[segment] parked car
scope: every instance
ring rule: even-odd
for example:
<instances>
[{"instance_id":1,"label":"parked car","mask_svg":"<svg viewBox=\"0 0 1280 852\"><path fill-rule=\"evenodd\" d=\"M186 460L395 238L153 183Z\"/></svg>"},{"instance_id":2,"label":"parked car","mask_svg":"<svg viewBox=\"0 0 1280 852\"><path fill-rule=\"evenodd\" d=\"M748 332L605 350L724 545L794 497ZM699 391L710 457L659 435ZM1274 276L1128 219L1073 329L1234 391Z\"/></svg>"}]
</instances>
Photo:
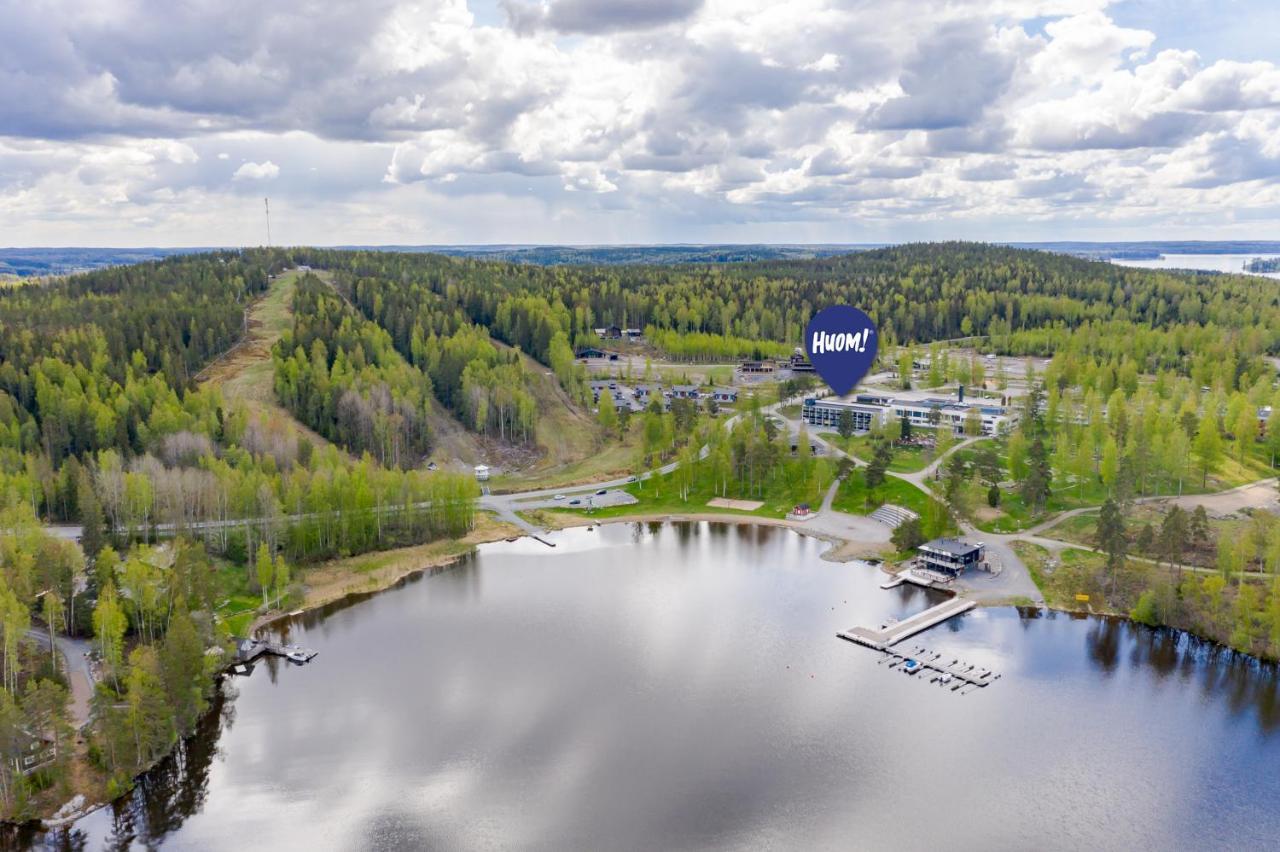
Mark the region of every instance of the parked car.
<instances>
[{"instance_id":1,"label":"parked car","mask_svg":"<svg viewBox=\"0 0 1280 852\"><path fill-rule=\"evenodd\" d=\"M608 494L607 493L607 489L601 489L596 492L596 495L600 496Z\"/></svg>"}]
</instances>

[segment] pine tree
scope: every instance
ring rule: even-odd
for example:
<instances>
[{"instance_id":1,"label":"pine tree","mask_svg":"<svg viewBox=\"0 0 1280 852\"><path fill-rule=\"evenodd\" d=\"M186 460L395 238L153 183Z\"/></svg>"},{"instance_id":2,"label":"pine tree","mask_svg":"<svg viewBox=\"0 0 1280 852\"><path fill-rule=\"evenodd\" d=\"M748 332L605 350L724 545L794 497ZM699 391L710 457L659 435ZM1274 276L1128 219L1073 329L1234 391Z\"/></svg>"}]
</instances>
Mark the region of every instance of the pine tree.
<instances>
[{"instance_id":1,"label":"pine tree","mask_svg":"<svg viewBox=\"0 0 1280 852\"><path fill-rule=\"evenodd\" d=\"M1116 571L1124 564L1127 554L1128 542L1125 521L1118 503L1108 497L1100 509L1096 535L1098 546L1106 553L1108 570L1110 578L1108 596L1114 588Z\"/></svg>"}]
</instances>

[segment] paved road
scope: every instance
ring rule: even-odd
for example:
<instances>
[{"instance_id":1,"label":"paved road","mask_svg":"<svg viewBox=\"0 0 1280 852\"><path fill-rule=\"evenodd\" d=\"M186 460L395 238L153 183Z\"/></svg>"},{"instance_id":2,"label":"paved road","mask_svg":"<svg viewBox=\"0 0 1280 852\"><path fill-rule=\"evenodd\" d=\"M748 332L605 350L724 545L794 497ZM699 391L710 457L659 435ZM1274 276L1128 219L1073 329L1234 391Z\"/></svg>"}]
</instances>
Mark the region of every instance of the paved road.
<instances>
[{"instance_id":1,"label":"paved road","mask_svg":"<svg viewBox=\"0 0 1280 852\"><path fill-rule=\"evenodd\" d=\"M1000 567L996 574L970 572L960 583L969 595L981 601L1001 601L1013 599L1027 599L1038 605L1044 606L1043 595L1032 579L1029 570L1008 544L1012 538L983 533L964 520L959 521L962 534L971 541L982 541L986 547L990 561ZM987 438L980 436L965 439L952 447L920 471L909 473L890 472L886 474L910 483L938 499L943 499L934 492L929 480L935 471L955 452ZM810 434L810 439L838 457L845 457L860 465L865 463L815 435ZM875 533L871 530L860 527L849 529L851 537L859 535L866 537ZM884 525L859 516L845 516L851 518L859 518L886 531L882 540L888 541L890 533ZM799 422L784 418L792 434L798 433Z\"/></svg>"},{"instance_id":2,"label":"paved road","mask_svg":"<svg viewBox=\"0 0 1280 852\"><path fill-rule=\"evenodd\" d=\"M637 476L625 476L597 482L500 494L484 494L478 502L479 508L494 512L498 517L515 525L531 535L541 535L546 532L517 516L518 511L540 508L560 508L567 505L570 499L594 497L599 490L618 491L639 480L647 480L656 475L668 475L678 467L678 462L670 462L653 471L647 471ZM761 408L762 413L769 414L777 412L780 407L792 401L790 399ZM742 414L735 414L725 420L723 425L728 430ZM704 446L700 452L700 458L705 458L709 449ZM559 502L553 498L561 494L565 499ZM618 499L615 495L610 501Z\"/></svg>"},{"instance_id":3,"label":"paved road","mask_svg":"<svg viewBox=\"0 0 1280 852\"><path fill-rule=\"evenodd\" d=\"M71 687L71 719L77 729L82 728L89 720L91 701L94 688L94 679L87 655L92 646L88 640L72 638L56 634L55 643L64 660L64 665ZM48 630L37 628L27 630L27 634L47 650L49 646Z\"/></svg>"},{"instance_id":4,"label":"paved road","mask_svg":"<svg viewBox=\"0 0 1280 852\"><path fill-rule=\"evenodd\" d=\"M1001 568L997 576L982 575L966 583L975 595L988 600L1021 597L1043 605L1043 597L1031 579L1029 571L1009 545L1016 540L1027 540L1055 549L1077 545L1046 537L1043 533L1066 518L1096 510L1096 506L1061 512L1022 532L1009 534L983 533L965 520L959 521L962 532L969 540L982 541ZM638 478L631 475L593 483L500 494L484 494L477 505L532 535L543 535L545 531L519 517L518 510L559 507L574 498L594 497L600 489L618 493ZM1275 477L1213 494L1141 497L1137 502L1174 502L1189 508L1203 504L1212 514L1227 515L1248 508L1280 509ZM853 541L888 542L890 530L884 525L864 517L840 513L831 508L835 485L825 495L823 510L808 529ZM951 454L986 438L973 436L958 443L919 472L887 474L912 484L938 499L929 480ZM799 435L801 420L784 416L780 409L794 400L787 400L760 409L775 420L793 437ZM855 464L864 467L866 463L810 431L810 443L832 457L849 459ZM206 530L263 523L264 519L235 519L196 523L185 529ZM73 525L52 525L45 528L52 534L62 538L79 539L80 528ZM676 461L640 475L641 480L674 472ZM740 414L725 420L725 427L731 427ZM154 525L157 532L171 531L167 525ZM400 507L388 507L385 511L398 511ZM553 499L564 494L563 502ZM708 454L705 446L700 456ZM292 518L319 516L314 514Z\"/></svg>"}]
</instances>

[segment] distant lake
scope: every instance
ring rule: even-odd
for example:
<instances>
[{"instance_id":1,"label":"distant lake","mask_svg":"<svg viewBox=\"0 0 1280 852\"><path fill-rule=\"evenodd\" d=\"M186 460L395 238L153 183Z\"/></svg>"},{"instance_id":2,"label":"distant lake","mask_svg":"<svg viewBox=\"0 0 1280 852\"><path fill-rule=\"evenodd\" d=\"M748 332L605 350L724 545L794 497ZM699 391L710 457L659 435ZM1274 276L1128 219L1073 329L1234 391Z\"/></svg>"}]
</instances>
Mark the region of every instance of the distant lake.
<instances>
[{"instance_id":1,"label":"distant lake","mask_svg":"<svg viewBox=\"0 0 1280 852\"><path fill-rule=\"evenodd\" d=\"M274 661L228 684L229 694L180 754L145 777L134 793L47 839L49 845L93 849L138 845L182 849L529 849L540 850L761 849L1273 849L1280 834L1280 683L1276 670L1170 631L1153 631L1116 620L1008 608L978 609L907 641L1002 673L994 685L967 695L887 668L878 653L836 639L836 631L917 612L940 598L912 587L881 591L882 572L862 563L836 564L819 558L826 545L783 528L701 524L619 524L557 533L555 549L527 540L482 546L476 556L385 593L295 618L280 634L321 652L303 668Z\"/></svg>"},{"instance_id":2,"label":"distant lake","mask_svg":"<svg viewBox=\"0 0 1280 852\"><path fill-rule=\"evenodd\" d=\"M1272 258L1280 256L1273 254L1166 254L1154 259L1111 259L1112 263L1124 266L1153 269L1184 269L1262 275L1273 278L1280 278L1280 273L1244 273L1244 265L1250 260L1257 258Z\"/></svg>"}]
</instances>

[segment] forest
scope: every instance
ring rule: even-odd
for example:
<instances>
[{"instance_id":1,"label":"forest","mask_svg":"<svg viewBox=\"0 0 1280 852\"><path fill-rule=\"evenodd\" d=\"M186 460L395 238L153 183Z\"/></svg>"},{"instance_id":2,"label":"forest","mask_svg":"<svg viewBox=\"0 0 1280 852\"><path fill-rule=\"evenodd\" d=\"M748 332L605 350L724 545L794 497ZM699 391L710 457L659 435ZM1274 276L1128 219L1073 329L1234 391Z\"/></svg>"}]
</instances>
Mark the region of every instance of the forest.
<instances>
[{"instance_id":1,"label":"forest","mask_svg":"<svg viewBox=\"0 0 1280 852\"><path fill-rule=\"evenodd\" d=\"M430 380L398 356L384 332L358 319L335 294L303 286L296 336L324 370L324 384L337 392L319 393L303 379L294 398L281 397L305 419L332 431L346 449L315 442L295 424L241 402L229 403L199 376L245 335L248 308L278 276L285 260L265 253L214 253L110 269L0 291L0 630L4 651L0 700L0 816L31 817L76 791L115 796L196 723L224 663L205 649L224 649L255 613L296 602L305 566L327 557L460 536L470 529L478 490L473 477L415 467L431 437L418 413L433 402ZM64 642L88 642L97 682L89 695L77 695L59 649ZM80 544L48 534L44 522L78 523ZM346 356L326 358L326 342ZM77 746L76 728L84 730L84 751Z\"/></svg>"},{"instance_id":2,"label":"forest","mask_svg":"<svg viewBox=\"0 0 1280 852\"><path fill-rule=\"evenodd\" d=\"M815 259L723 264L546 267L428 255L310 249L290 250L294 261L367 279L413 283L420 294L430 291L461 311L462 316L545 363L549 326L540 322L517 327L498 322L500 304L537 297L574 346L594 341L593 328L610 325L657 330L673 354L680 354L679 337L698 334L794 346L813 312L831 304L858 304L877 322L883 346L988 335L996 350L1051 355L1062 340L1081 326L1095 329L1090 347L1110 346L1105 354L1129 353L1145 371L1157 367L1147 359L1169 354L1211 354L1193 347L1209 339L1220 351L1231 351L1237 364L1274 350L1280 342L1280 292L1254 276L1196 274L1136 269L1048 253L972 243L934 243L898 246ZM1144 333L1142 343L1126 343L1126 330ZM408 320L382 317L387 328ZM1020 331L1039 334L1015 338Z\"/></svg>"},{"instance_id":3,"label":"forest","mask_svg":"<svg viewBox=\"0 0 1280 852\"><path fill-rule=\"evenodd\" d=\"M868 438L869 468L852 472L789 443L753 401L729 429L714 408L680 400L632 414L603 403L586 426L626 451L637 474L680 461L674 472L635 485L643 507L661 509L724 497L765 500L768 514L817 499L843 473L837 505L861 512L888 499L918 499L922 522L894 539L900 550L965 518L992 532L1025 529L1052 510L1110 505L1087 537L1109 560L1080 581L1113 609L1193 629L1259 655L1277 654L1271 527L1214 556L1211 576L1138 570L1132 552L1169 562L1135 519L1143 496L1210 491L1271 475L1280 456L1280 429L1267 430L1258 412L1280 409L1270 358L1280 352L1280 290L1256 277L1137 270L1056 255L974 244L905 245L844 255L711 264L543 266L425 254L302 248L186 255L0 289L0 636L4 656L0 697L0 806L8 816L33 815L72 784L73 729L85 724L87 765L105 790L118 791L194 724L210 695L213 674L203 649L225 644L254 614L295 601L309 566L327 558L463 535L472 527L479 489L472 475L428 468L448 422L495 446L530 447L549 412L538 400L537 382L553 383L567 406L585 413L591 398L575 348L599 344L594 328L610 325L644 330L641 353L679 362L786 357L813 311L835 302L857 303L877 320L886 357L902 356L904 384L932 387L955 381L1002 391L1016 378L986 368L976 356L948 359L937 341L964 339L990 353L1049 357L1014 433L956 452L939 476L940 501L896 493L885 471L903 463L904 434ZM248 334L250 311L288 269L296 277L285 329L265 356L274 410L227 396L202 377ZM55 648L63 640L89 641L100 677L93 695L78 703ZM43 523L79 524L80 546L50 536ZM31 754L56 756L29 773L22 767ZM928 350L930 367L915 375L911 366Z\"/></svg>"}]
</instances>

